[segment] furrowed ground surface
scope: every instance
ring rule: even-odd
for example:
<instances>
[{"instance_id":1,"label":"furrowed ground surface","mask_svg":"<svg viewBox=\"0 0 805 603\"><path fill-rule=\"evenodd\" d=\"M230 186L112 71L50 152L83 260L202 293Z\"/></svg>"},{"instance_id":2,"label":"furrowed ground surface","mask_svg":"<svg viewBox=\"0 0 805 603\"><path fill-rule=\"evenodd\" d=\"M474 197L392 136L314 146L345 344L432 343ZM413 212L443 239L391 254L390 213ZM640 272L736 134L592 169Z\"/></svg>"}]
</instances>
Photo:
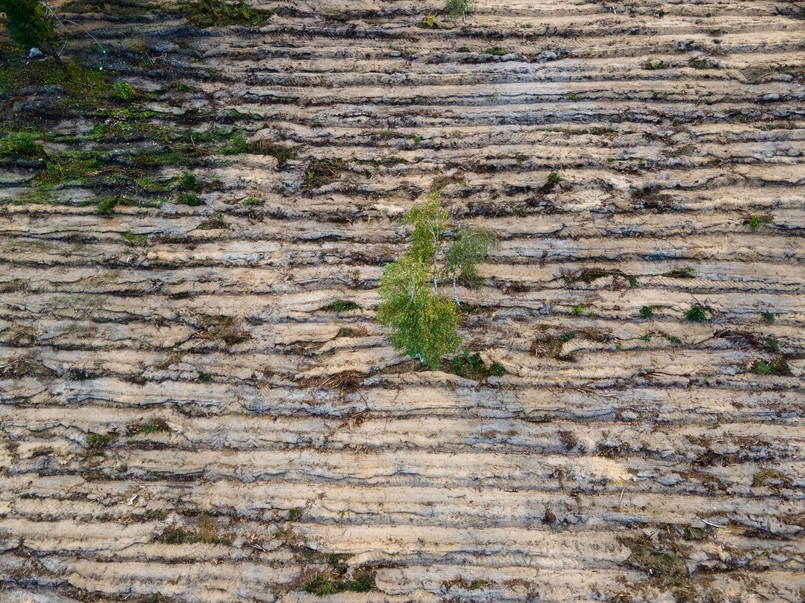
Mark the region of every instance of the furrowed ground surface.
<instances>
[{"instance_id":1,"label":"furrowed ground surface","mask_svg":"<svg viewBox=\"0 0 805 603\"><path fill-rule=\"evenodd\" d=\"M0 218L0 600L13 602L448 601L803 601L803 566L803 230L805 226L803 97L805 12L796 2L481 1L465 26L446 17L441 2L334 0L325 2L255 1L250 15L207 14L200 4L77 0L55 4L68 29L67 75L47 61L26 61L7 46L0 73L3 119ZM404 251L408 233L396 220L429 191L440 187L453 224L494 228L502 244L482 270L483 288L463 291L467 348L507 371L479 382L449 372L429 372L394 353L374 318L381 267Z\"/></svg>"}]
</instances>

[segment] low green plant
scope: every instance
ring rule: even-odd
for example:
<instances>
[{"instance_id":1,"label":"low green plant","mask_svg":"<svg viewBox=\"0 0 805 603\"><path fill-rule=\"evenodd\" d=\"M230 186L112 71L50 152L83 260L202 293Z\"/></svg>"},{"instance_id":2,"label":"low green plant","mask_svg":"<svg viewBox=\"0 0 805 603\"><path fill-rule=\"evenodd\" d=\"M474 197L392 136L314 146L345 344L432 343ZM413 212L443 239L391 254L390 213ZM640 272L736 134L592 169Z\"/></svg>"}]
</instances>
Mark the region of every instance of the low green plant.
<instances>
[{"instance_id":1,"label":"low green plant","mask_svg":"<svg viewBox=\"0 0 805 603\"><path fill-rule=\"evenodd\" d=\"M658 70L664 68L664 61L657 59L649 59L643 64L643 68L647 70Z\"/></svg>"},{"instance_id":2,"label":"low green plant","mask_svg":"<svg viewBox=\"0 0 805 603\"><path fill-rule=\"evenodd\" d=\"M37 159L46 157L46 153L42 145L38 143L35 136L29 132L12 132L7 135L4 140L0 141L0 156L29 159Z\"/></svg>"},{"instance_id":3,"label":"low green plant","mask_svg":"<svg viewBox=\"0 0 805 603\"><path fill-rule=\"evenodd\" d=\"M205 205L204 201L197 195L193 193L187 192L182 192L178 194L178 195L176 200L178 204L194 207Z\"/></svg>"},{"instance_id":4,"label":"low green plant","mask_svg":"<svg viewBox=\"0 0 805 603\"><path fill-rule=\"evenodd\" d=\"M672 270L662 275L668 277L672 278L687 279L694 278L695 274L695 269L689 266L684 266L684 267Z\"/></svg>"},{"instance_id":5,"label":"low green plant","mask_svg":"<svg viewBox=\"0 0 805 603\"><path fill-rule=\"evenodd\" d=\"M182 5L182 11L193 25L203 28L217 26L238 25L249 25L253 26L265 23L269 15L261 11L254 10L245 0L195 0Z\"/></svg>"},{"instance_id":6,"label":"low green plant","mask_svg":"<svg viewBox=\"0 0 805 603\"><path fill-rule=\"evenodd\" d=\"M654 309L652 306L643 306L640 311L640 316L643 318L647 319L651 319L653 315Z\"/></svg>"},{"instance_id":7,"label":"low green plant","mask_svg":"<svg viewBox=\"0 0 805 603\"><path fill-rule=\"evenodd\" d=\"M761 216L757 215L752 215L747 219L746 223L749 229L753 232L758 230L763 227L765 223L765 219Z\"/></svg>"},{"instance_id":8,"label":"low green plant","mask_svg":"<svg viewBox=\"0 0 805 603\"><path fill-rule=\"evenodd\" d=\"M322 307L322 310L326 312L340 313L345 312L356 310L362 308L357 303L349 300L335 300Z\"/></svg>"},{"instance_id":9,"label":"low green plant","mask_svg":"<svg viewBox=\"0 0 805 603\"><path fill-rule=\"evenodd\" d=\"M767 324L773 324L775 321L775 314L769 311L765 311L761 313L761 319Z\"/></svg>"},{"instance_id":10,"label":"low green plant","mask_svg":"<svg viewBox=\"0 0 805 603\"><path fill-rule=\"evenodd\" d=\"M490 47L484 50L484 54L495 56L503 56L511 52L505 48L499 47Z\"/></svg>"},{"instance_id":11,"label":"low green plant","mask_svg":"<svg viewBox=\"0 0 805 603\"><path fill-rule=\"evenodd\" d=\"M451 372L461 377L471 379L478 381L484 381L491 376L497 377L505 375L506 371L504 366L498 362L494 362L487 366L478 353L471 354L468 350L464 350L462 354L455 357L449 361L445 361L443 368L448 372Z\"/></svg>"},{"instance_id":12,"label":"low green plant","mask_svg":"<svg viewBox=\"0 0 805 603\"><path fill-rule=\"evenodd\" d=\"M147 240L148 236L145 234L140 234L132 233L128 231L120 232L120 236L129 244L133 246L142 246L147 244Z\"/></svg>"},{"instance_id":13,"label":"low green plant","mask_svg":"<svg viewBox=\"0 0 805 603\"><path fill-rule=\"evenodd\" d=\"M572 315L575 316L581 316L586 308L587 307L583 304L579 304L572 307Z\"/></svg>"},{"instance_id":14,"label":"low green plant","mask_svg":"<svg viewBox=\"0 0 805 603\"><path fill-rule=\"evenodd\" d=\"M339 575L342 572L327 572L319 574L309 581L304 584L304 591L319 596L323 596L335 594L343 592L370 592L374 586L374 573L367 569L356 570L351 580Z\"/></svg>"},{"instance_id":15,"label":"low green plant","mask_svg":"<svg viewBox=\"0 0 805 603\"><path fill-rule=\"evenodd\" d=\"M124 101L128 101L132 99L137 95L137 91L129 84L125 82L115 82L110 89L109 94L112 98Z\"/></svg>"},{"instance_id":16,"label":"low green plant","mask_svg":"<svg viewBox=\"0 0 805 603\"><path fill-rule=\"evenodd\" d=\"M696 303L687 310L684 314L685 318L689 321L698 323L702 323L706 321L708 317L708 314L706 309L702 304Z\"/></svg>"},{"instance_id":17,"label":"low green plant","mask_svg":"<svg viewBox=\"0 0 805 603\"><path fill-rule=\"evenodd\" d=\"M102 454L102 451L106 449L118 439L118 435L114 433L101 434L90 432L86 436L87 451L92 454Z\"/></svg>"}]
</instances>

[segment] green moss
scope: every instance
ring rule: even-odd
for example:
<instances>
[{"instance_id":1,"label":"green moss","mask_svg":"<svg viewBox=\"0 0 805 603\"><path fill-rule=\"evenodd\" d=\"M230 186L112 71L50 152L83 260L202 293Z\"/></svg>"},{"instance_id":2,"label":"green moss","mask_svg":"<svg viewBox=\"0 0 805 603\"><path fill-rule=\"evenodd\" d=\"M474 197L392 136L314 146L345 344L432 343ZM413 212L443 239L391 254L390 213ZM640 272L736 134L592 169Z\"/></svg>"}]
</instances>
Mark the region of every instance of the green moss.
<instances>
[{"instance_id":1,"label":"green moss","mask_svg":"<svg viewBox=\"0 0 805 603\"><path fill-rule=\"evenodd\" d=\"M4 139L0 140L0 156L16 158L33 159L38 159L45 158L47 155L42 145L38 143L35 135L30 132L23 131L21 132L10 132Z\"/></svg>"},{"instance_id":2,"label":"green moss","mask_svg":"<svg viewBox=\"0 0 805 603\"><path fill-rule=\"evenodd\" d=\"M346 300L336 300L320 308L324 311L329 312L340 313L354 310L362 308L358 304L352 301Z\"/></svg>"},{"instance_id":3,"label":"green moss","mask_svg":"<svg viewBox=\"0 0 805 603\"><path fill-rule=\"evenodd\" d=\"M10 63L5 69L0 70L0 89L7 92L18 93L22 88L50 85L56 85L64 88L70 98L86 108L94 108L100 106L108 97L109 84L108 79L108 73L97 69L86 67L76 62L67 62L62 69L55 61L22 61Z\"/></svg>"},{"instance_id":4,"label":"green moss","mask_svg":"<svg viewBox=\"0 0 805 603\"><path fill-rule=\"evenodd\" d=\"M109 91L109 96L117 100L128 101L134 98L138 93L131 85L125 82L116 82L111 87Z\"/></svg>"},{"instance_id":5,"label":"green moss","mask_svg":"<svg viewBox=\"0 0 805 603\"><path fill-rule=\"evenodd\" d=\"M203 187L203 183L199 180L197 176L190 172L184 172L178 181L180 187L185 191L200 192Z\"/></svg>"}]
</instances>

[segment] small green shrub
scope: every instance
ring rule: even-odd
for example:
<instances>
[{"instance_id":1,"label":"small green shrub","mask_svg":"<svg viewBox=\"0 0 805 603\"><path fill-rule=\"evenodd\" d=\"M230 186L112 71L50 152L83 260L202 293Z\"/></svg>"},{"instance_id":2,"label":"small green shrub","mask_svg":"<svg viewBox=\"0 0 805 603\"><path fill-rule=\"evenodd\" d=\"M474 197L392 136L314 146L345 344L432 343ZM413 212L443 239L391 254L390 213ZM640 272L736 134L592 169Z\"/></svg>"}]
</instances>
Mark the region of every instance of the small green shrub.
<instances>
[{"instance_id":1,"label":"small green shrub","mask_svg":"<svg viewBox=\"0 0 805 603\"><path fill-rule=\"evenodd\" d=\"M572 307L572 315L575 316L581 316L587 307L583 304L579 304Z\"/></svg>"},{"instance_id":2,"label":"small green shrub","mask_svg":"<svg viewBox=\"0 0 805 603\"><path fill-rule=\"evenodd\" d=\"M466 15L474 6L477 0L446 0L446 5L450 18L455 19L461 16L463 21L466 22Z\"/></svg>"},{"instance_id":3,"label":"small green shrub","mask_svg":"<svg viewBox=\"0 0 805 603\"><path fill-rule=\"evenodd\" d=\"M706 321L708 317L707 309L702 305L697 303L692 306L684 313L685 318L689 321L698 323L702 323Z\"/></svg>"},{"instance_id":4,"label":"small green shrub","mask_svg":"<svg viewBox=\"0 0 805 603\"><path fill-rule=\"evenodd\" d=\"M649 59L643 64L643 68L647 70L658 70L664 68L664 61L657 59Z\"/></svg>"},{"instance_id":5,"label":"small green shrub","mask_svg":"<svg viewBox=\"0 0 805 603\"><path fill-rule=\"evenodd\" d=\"M39 0L0 0L0 11L6 15L6 26L11 40L25 51L35 47L59 59L53 45L55 41L55 33L52 20L44 4Z\"/></svg>"},{"instance_id":6,"label":"small green shrub","mask_svg":"<svg viewBox=\"0 0 805 603\"><path fill-rule=\"evenodd\" d=\"M503 56L511 52L505 48L499 47L490 47L484 50L484 54L495 56Z\"/></svg>"},{"instance_id":7,"label":"small green shrub","mask_svg":"<svg viewBox=\"0 0 805 603\"><path fill-rule=\"evenodd\" d=\"M653 315L654 309L652 306L643 306L640 311L640 316L645 319L651 319Z\"/></svg>"},{"instance_id":8,"label":"small green shrub","mask_svg":"<svg viewBox=\"0 0 805 603\"><path fill-rule=\"evenodd\" d=\"M301 518L302 514L302 509L298 508L293 508L288 511L288 520L291 521L297 521Z\"/></svg>"},{"instance_id":9,"label":"small green shrub","mask_svg":"<svg viewBox=\"0 0 805 603\"><path fill-rule=\"evenodd\" d=\"M769 311L765 311L761 313L761 319L767 324L773 324L775 321L775 314Z\"/></svg>"}]
</instances>

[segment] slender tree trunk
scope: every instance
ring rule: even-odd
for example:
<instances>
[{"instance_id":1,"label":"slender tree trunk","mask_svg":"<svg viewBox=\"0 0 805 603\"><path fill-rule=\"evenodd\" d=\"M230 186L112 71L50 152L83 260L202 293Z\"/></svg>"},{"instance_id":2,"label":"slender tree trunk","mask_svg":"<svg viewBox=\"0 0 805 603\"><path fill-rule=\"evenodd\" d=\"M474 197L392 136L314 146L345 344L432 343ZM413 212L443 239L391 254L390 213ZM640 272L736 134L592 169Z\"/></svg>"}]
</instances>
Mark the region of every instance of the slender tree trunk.
<instances>
[{"instance_id":1,"label":"slender tree trunk","mask_svg":"<svg viewBox=\"0 0 805 603\"><path fill-rule=\"evenodd\" d=\"M454 275L452 281L454 296L457 307L461 307L457 291L457 277L458 276Z\"/></svg>"}]
</instances>

